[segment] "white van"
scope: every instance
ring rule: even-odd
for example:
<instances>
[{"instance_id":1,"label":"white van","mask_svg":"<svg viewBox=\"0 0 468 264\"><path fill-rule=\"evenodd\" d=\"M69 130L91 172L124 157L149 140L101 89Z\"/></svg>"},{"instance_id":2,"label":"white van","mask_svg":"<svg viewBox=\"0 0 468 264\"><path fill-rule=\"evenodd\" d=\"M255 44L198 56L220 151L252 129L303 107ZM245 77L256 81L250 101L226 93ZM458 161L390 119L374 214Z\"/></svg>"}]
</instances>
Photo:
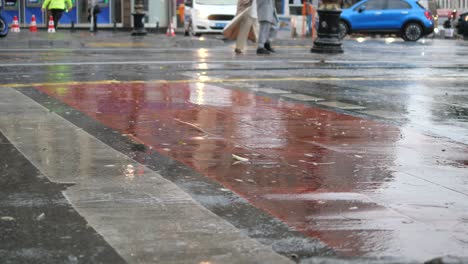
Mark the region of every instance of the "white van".
<instances>
[{"instance_id":1,"label":"white van","mask_svg":"<svg viewBox=\"0 0 468 264\"><path fill-rule=\"evenodd\" d=\"M235 17L237 6L237 0L185 0L185 31L187 36L190 33L195 36L199 36L204 33L222 33L224 27Z\"/></svg>"}]
</instances>

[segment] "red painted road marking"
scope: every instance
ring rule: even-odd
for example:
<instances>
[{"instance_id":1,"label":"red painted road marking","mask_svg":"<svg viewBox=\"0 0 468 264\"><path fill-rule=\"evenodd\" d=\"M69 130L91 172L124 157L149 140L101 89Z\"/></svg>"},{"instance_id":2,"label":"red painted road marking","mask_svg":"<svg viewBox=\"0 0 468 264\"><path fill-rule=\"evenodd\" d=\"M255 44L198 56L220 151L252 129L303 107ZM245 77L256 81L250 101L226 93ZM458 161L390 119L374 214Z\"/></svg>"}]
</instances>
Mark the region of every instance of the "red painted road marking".
<instances>
[{"instance_id":1,"label":"red painted road marking","mask_svg":"<svg viewBox=\"0 0 468 264\"><path fill-rule=\"evenodd\" d=\"M459 208L467 208L463 195L467 193L466 168L467 150L466 146L428 137L405 129L313 107L254 95L246 92L226 89L204 84L136 84L128 85L120 84L56 87L38 87L44 92L91 116L105 125L126 134L160 152L184 163L241 195L257 207L263 209L303 233L319 238L343 255L354 256L372 256L393 255L406 257L425 258L447 252L462 255L467 246L462 243L446 244L450 251L440 247L441 243L451 239L461 226L435 231L439 220L450 222L464 218ZM437 209L445 200L457 206ZM433 213L441 215L440 219L431 219ZM427 237L438 238L431 243ZM428 191L433 193L426 197ZM233 158L233 154L241 158Z\"/></svg>"}]
</instances>

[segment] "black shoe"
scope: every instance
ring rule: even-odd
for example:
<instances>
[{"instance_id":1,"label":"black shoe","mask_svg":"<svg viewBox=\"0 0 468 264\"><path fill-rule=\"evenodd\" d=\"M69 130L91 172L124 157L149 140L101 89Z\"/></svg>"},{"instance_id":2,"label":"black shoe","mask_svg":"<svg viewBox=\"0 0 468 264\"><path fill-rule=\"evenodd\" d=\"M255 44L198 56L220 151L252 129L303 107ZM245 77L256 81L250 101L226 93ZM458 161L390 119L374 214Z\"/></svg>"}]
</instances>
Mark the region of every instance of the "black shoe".
<instances>
[{"instance_id":1,"label":"black shoe","mask_svg":"<svg viewBox=\"0 0 468 264\"><path fill-rule=\"evenodd\" d=\"M258 48L256 53L258 54L256 55L270 55L270 51L266 50L268 49L262 48Z\"/></svg>"},{"instance_id":2,"label":"black shoe","mask_svg":"<svg viewBox=\"0 0 468 264\"><path fill-rule=\"evenodd\" d=\"M184 36L189 36L189 32L187 31L185 31Z\"/></svg>"},{"instance_id":3,"label":"black shoe","mask_svg":"<svg viewBox=\"0 0 468 264\"><path fill-rule=\"evenodd\" d=\"M266 50L270 51L271 52L275 52L275 51L271 46L269 42L266 42L264 46Z\"/></svg>"},{"instance_id":4,"label":"black shoe","mask_svg":"<svg viewBox=\"0 0 468 264\"><path fill-rule=\"evenodd\" d=\"M236 48L235 51L236 54L242 54L242 50Z\"/></svg>"}]
</instances>

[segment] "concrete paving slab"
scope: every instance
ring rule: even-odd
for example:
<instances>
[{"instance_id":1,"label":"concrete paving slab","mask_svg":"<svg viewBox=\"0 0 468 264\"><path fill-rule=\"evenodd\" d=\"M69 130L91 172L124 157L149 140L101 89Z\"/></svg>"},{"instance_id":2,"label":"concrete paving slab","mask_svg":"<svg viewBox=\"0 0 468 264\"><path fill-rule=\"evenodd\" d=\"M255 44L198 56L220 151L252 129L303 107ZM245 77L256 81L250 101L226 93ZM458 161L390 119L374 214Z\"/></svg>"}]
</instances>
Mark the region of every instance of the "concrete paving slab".
<instances>
[{"instance_id":1,"label":"concrete paving slab","mask_svg":"<svg viewBox=\"0 0 468 264\"><path fill-rule=\"evenodd\" d=\"M146 152L142 152L135 149L135 143L133 135L116 133L96 120L92 119L84 112L80 112L34 88L23 88L19 91L54 112L91 134L106 144L150 168L157 171L165 178L175 183L192 197L206 208L235 226L250 237L273 249L280 254L300 259L315 256L330 256L335 255L334 251L317 239L305 235L292 229L288 225L259 208L255 207L238 194L231 191L223 185L196 171L186 165L167 156L170 152L164 151L160 154L156 151L150 151L145 146ZM161 121L155 120L141 121L136 122L137 125L155 125ZM115 164L108 164L104 167L115 167ZM165 143L164 148L169 148L170 144ZM156 90L150 93L155 95Z\"/></svg>"},{"instance_id":2,"label":"concrete paving slab","mask_svg":"<svg viewBox=\"0 0 468 264\"><path fill-rule=\"evenodd\" d=\"M244 197L252 204L266 211L310 237L319 238L341 254L356 256L401 256L425 260L449 251L459 255L465 247L462 242L452 239L455 233L462 238L466 234L460 233L465 215L466 184L462 175L466 173L466 166L458 160L463 159L467 146L423 135L410 129L307 105L253 94L246 90L229 89L203 83L146 84L144 88L138 83L88 86L68 85L69 93L60 93L60 88L43 86L36 89L67 104L119 132L133 135L139 142L190 166ZM231 154L243 157L244 161L237 163ZM442 227L447 222L458 223L450 228ZM125 100L130 94L134 94L132 100ZM434 149L441 153L435 159ZM439 248L442 242L448 248ZM441 217L434 219L432 212ZM125 93L114 93L110 91L125 91Z\"/></svg>"},{"instance_id":3,"label":"concrete paving slab","mask_svg":"<svg viewBox=\"0 0 468 264\"><path fill-rule=\"evenodd\" d=\"M310 101L315 102L324 101L325 99L318 97L308 95L300 94L289 94L285 95L282 95L282 97L283 97L300 101Z\"/></svg>"},{"instance_id":4,"label":"concrete paving slab","mask_svg":"<svg viewBox=\"0 0 468 264\"><path fill-rule=\"evenodd\" d=\"M381 117L387 119L404 119L405 117L405 116L398 112L393 111L377 110L366 110L364 111L358 111L361 113L367 114L372 116Z\"/></svg>"},{"instance_id":5,"label":"concrete paving slab","mask_svg":"<svg viewBox=\"0 0 468 264\"><path fill-rule=\"evenodd\" d=\"M163 34L149 34L144 37L135 37L131 36L130 32L115 32L103 30L96 34L84 30L80 30L72 32L67 30L60 30L55 34L49 34L45 31L41 30L33 35L29 32L24 30L19 33L13 34L9 34L7 39L0 39L1 47L6 49L29 48L56 48L60 49L73 48L87 49L88 48L134 48L134 49L162 47L171 48L210 48L224 46L224 41L220 39L212 37L208 38L196 38L192 37L188 38L181 36L168 38Z\"/></svg>"},{"instance_id":6,"label":"concrete paving slab","mask_svg":"<svg viewBox=\"0 0 468 264\"><path fill-rule=\"evenodd\" d=\"M103 138L116 131L157 148L165 155L170 165L154 162L152 168L166 167L160 172L178 174L181 161L199 171L201 177L211 177L227 185L219 188L236 190L257 205L309 236L322 240L339 252L361 256L402 255L416 257L422 261L444 254L466 255L466 171L467 113L463 106L466 100L466 75L457 73L466 71L466 42L440 40L411 43L400 41L388 43L378 39L357 43L347 40L342 43L346 53L335 56L309 54L310 47L278 47L278 52L267 58L255 56L255 50L249 49L246 56L234 56L232 46L216 49L173 48L175 43L150 36L147 41L135 41L122 35L84 38L75 43L89 41L98 45L57 51L53 48L19 49L25 42L13 35L0 41L2 89L12 83L18 83L18 88L34 81L44 95L44 100L38 102L83 129L83 124L74 119L78 111L96 121L96 127L116 125L106 133L91 129L85 131L122 152L134 145L113 144ZM254 96L249 86L237 86L239 82L291 91L297 94L311 94L332 100L359 105L362 101L368 109L393 109L408 118L397 122L388 122L360 115L345 115L338 108L322 109L290 100L276 100L278 96ZM194 198L219 216L219 207L231 207L228 214L235 215L228 221L257 239L274 228L268 226L258 231L257 227L264 224L251 218L240 227L239 213L223 194L207 195L205 185L201 184ZM143 170L125 163L107 163L101 171L94 164L78 166L58 155L47 155L42 160L71 166L71 175L93 175L85 179L91 183L102 175L121 175L132 182L145 181L127 172ZM117 198L127 196L126 203L151 208L152 200L124 192ZM216 90L204 83L197 83L197 90L190 90L189 82L208 80L230 88L232 92ZM32 115L22 123L12 125L12 129L35 129L34 123L42 117ZM167 178L181 186L196 185L191 178L184 181L183 176ZM232 164L231 152L249 158L249 163ZM69 140L86 147L83 140L58 136L57 141L67 146ZM364 202L346 194L352 192L367 195L372 202ZM302 240L277 236L269 239L278 243ZM316 194L334 192L332 199L314 199ZM278 195L281 199L261 200L265 193ZM33 139L17 137L25 146L34 144ZM179 76L185 72L204 74L195 78ZM40 128L47 137L55 133L54 128ZM48 105L54 97L68 105ZM48 148L45 142L35 142L38 148ZM53 89L46 85L51 82L62 82ZM306 243L296 243L305 249L313 248ZM100 200L113 200L107 192ZM103 161L114 161L102 152ZM149 155L137 155L142 163ZM379 213L382 206L393 212ZM202 137L206 131L212 138ZM93 85L88 81L99 80Z\"/></svg>"},{"instance_id":7,"label":"concrete paving slab","mask_svg":"<svg viewBox=\"0 0 468 264\"><path fill-rule=\"evenodd\" d=\"M252 90L256 92L259 92L271 94L287 94L291 93L291 91L281 90L283 89L267 88L253 88Z\"/></svg>"},{"instance_id":8,"label":"concrete paving slab","mask_svg":"<svg viewBox=\"0 0 468 264\"><path fill-rule=\"evenodd\" d=\"M122 264L126 263L115 251L94 229L90 227L85 219L75 211L62 192L70 185L51 182L42 174L0 133L0 231L1 235L0 252L0 263L109 263Z\"/></svg>"},{"instance_id":9,"label":"concrete paving slab","mask_svg":"<svg viewBox=\"0 0 468 264\"><path fill-rule=\"evenodd\" d=\"M367 108L359 105L350 104L337 101L331 101L329 102L320 102L317 104L330 107L337 108L344 110L362 110Z\"/></svg>"},{"instance_id":10,"label":"concrete paving slab","mask_svg":"<svg viewBox=\"0 0 468 264\"><path fill-rule=\"evenodd\" d=\"M0 98L4 99L0 105L0 131L45 175L54 182L65 182L75 184L64 193L75 208L128 263L147 263L151 262L170 263L210 262L233 263L289 263L288 259L244 235L234 227L197 203L188 195L172 183L164 179L160 175L107 146L87 133L13 89L0 89Z\"/></svg>"}]
</instances>

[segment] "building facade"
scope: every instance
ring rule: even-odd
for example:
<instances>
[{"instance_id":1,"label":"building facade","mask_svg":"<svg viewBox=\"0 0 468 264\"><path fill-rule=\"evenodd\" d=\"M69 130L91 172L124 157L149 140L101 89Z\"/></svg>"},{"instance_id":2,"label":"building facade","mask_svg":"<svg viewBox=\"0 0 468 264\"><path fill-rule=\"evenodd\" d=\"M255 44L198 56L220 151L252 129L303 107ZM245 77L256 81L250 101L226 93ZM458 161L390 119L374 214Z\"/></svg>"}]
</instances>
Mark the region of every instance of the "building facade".
<instances>
[{"instance_id":1,"label":"building facade","mask_svg":"<svg viewBox=\"0 0 468 264\"><path fill-rule=\"evenodd\" d=\"M73 6L72 11L64 13L60 23L60 27L69 27L84 28L89 26L88 15L88 9L94 1L100 6L101 12L98 16L98 25L102 28L108 27L129 28L133 28L133 18L132 16L135 0L77 0L72 0ZM21 26L26 26L30 23L32 15L34 14L38 25L46 25L48 20L46 12L40 11L44 0L0 0L0 5L4 6L4 15L9 23L13 22L13 17L17 16ZM162 28L167 27L169 21L174 22L176 21L178 6L183 3L183 0L142 0L146 11L145 24L147 28L154 28L158 26ZM289 4L294 4L299 0L275 0L276 7L280 15L289 15Z\"/></svg>"},{"instance_id":2,"label":"building facade","mask_svg":"<svg viewBox=\"0 0 468 264\"><path fill-rule=\"evenodd\" d=\"M457 1L451 0L437 0L439 8L444 9L454 9L462 11L463 9L464 11L468 10L468 0L455 0Z\"/></svg>"},{"instance_id":3,"label":"building facade","mask_svg":"<svg viewBox=\"0 0 468 264\"><path fill-rule=\"evenodd\" d=\"M60 21L61 27L71 27L72 25L77 28L89 26L88 15L88 10L92 3L96 3L100 6L101 12L98 16L98 23L99 27L107 27L132 28L133 24L132 14L134 5L134 0L72 0L73 6L72 10L64 13ZM3 14L9 23L11 23L15 15L19 20L20 25L26 26L30 23L32 15L34 15L38 25L46 25L48 20L46 12L42 12L41 9L44 0L0 0L0 4L5 8ZM166 26L168 19L168 9L172 1L170 0L153 1L145 0L144 3L147 11L146 22L149 27L154 27L158 24L163 27Z\"/></svg>"},{"instance_id":4,"label":"building facade","mask_svg":"<svg viewBox=\"0 0 468 264\"><path fill-rule=\"evenodd\" d=\"M129 28L133 28L133 18L132 16L135 0L73 0L73 9L69 12L64 13L60 23L61 27L71 27L84 28L89 27L88 14L88 9L94 1L101 6L101 12L98 16L98 25L102 28L108 27ZM175 25L182 26L181 22L176 23L178 6L183 3L183 0L143 0L144 8L146 11L145 24L148 29L159 27L163 28L167 27L170 21ZM35 15L37 23L44 26L47 24L47 14L41 11L41 7L44 0L0 0L0 4L4 9L3 14L10 24L13 20L14 15L18 17L20 25L26 26L30 23L32 15ZM455 9L460 13L468 10L468 0L434 0L438 9ZM296 8L301 6L302 0L274 0L279 15L289 16ZM315 0L311 2L317 2L320 0Z\"/></svg>"},{"instance_id":5,"label":"building facade","mask_svg":"<svg viewBox=\"0 0 468 264\"><path fill-rule=\"evenodd\" d=\"M72 25L78 27L89 25L88 16L88 9L92 4L94 2L100 6L101 12L98 16L98 24L102 26L114 26L114 23L121 27L123 26L124 8L124 4L125 0L72 0L73 7L71 11L63 13L60 23L63 26L70 26ZM45 25L48 20L46 12L42 12L41 9L44 0L2 0L4 8L4 15L10 23L15 15L18 19L20 24L24 26L30 23L32 15L34 15L38 25Z\"/></svg>"}]
</instances>

